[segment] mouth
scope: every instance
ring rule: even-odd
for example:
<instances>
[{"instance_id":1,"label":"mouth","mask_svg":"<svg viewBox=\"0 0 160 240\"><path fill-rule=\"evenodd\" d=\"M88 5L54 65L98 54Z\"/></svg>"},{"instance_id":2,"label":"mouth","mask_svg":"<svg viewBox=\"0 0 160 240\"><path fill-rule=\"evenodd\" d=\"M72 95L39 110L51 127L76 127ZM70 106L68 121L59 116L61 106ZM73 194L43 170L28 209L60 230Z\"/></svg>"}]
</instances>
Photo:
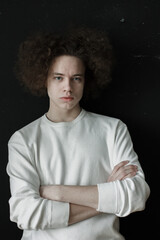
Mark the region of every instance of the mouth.
<instances>
[{"instance_id":1,"label":"mouth","mask_svg":"<svg viewBox=\"0 0 160 240\"><path fill-rule=\"evenodd\" d=\"M71 101L75 98L71 97L61 97L60 99L67 102Z\"/></svg>"}]
</instances>

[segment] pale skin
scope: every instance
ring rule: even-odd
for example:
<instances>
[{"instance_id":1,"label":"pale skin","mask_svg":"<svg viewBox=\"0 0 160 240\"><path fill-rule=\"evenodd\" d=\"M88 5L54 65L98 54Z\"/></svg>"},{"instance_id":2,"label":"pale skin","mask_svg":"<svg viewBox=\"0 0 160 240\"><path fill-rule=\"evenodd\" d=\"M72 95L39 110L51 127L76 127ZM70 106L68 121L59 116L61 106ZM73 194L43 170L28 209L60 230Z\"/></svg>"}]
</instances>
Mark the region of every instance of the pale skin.
<instances>
[{"instance_id":1,"label":"pale skin","mask_svg":"<svg viewBox=\"0 0 160 240\"><path fill-rule=\"evenodd\" d=\"M79 58L72 56L65 56L56 57L53 61L49 70L46 87L47 87L49 99L49 110L47 114L48 119L54 122L66 122L74 120L79 114L81 110L79 103L80 99L82 98L85 81L85 67L83 63ZM98 207L98 190L96 185L92 186L78 186L56 185L50 185L46 186L40 186L40 196L49 200L65 202L70 203L70 210L69 225L82 221L89 218L101 214L96 210ZM129 161L123 161L114 167L114 168L106 182L110 182L118 180L123 180L135 176L138 169L135 165L128 165Z\"/></svg>"}]
</instances>

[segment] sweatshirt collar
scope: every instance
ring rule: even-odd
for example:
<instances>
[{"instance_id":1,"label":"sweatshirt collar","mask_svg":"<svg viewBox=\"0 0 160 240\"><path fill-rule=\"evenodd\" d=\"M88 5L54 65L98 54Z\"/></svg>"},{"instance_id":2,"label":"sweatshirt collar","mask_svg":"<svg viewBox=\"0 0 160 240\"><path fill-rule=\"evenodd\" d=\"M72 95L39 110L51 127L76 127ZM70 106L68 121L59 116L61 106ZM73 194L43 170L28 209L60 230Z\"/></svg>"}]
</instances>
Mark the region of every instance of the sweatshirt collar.
<instances>
[{"instance_id":1,"label":"sweatshirt collar","mask_svg":"<svg viewBox=\"0 0 160 240\"><path fill-rule=\"evenodd\" d=\"M87 112L83 109L82 109L78 116L73 120L68 122L61 122L55 123L57 122L52 122L52 121L48 119L46 113L42 116L43 120L44 121L48 124L49 124L55 127L66 127L64 126L68 127L73 125L82 119L86 113Z\"/></svg>"}]
</instances>

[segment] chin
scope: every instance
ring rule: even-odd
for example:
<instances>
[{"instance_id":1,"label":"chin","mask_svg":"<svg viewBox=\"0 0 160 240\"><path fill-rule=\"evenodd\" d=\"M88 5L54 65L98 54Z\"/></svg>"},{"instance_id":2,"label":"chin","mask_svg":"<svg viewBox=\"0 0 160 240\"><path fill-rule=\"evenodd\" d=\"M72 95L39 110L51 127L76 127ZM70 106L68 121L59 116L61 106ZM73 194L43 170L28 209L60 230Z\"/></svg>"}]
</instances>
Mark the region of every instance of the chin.
<instances>
[{"instance_id":1,"label":"chin","mask_svg":"<svg viewBox=\"0 0 160 240\"><path fill-rule=\"evenodd\" d=\"M79 104L70 104L66 103L63 107L64 110L72 110L77 108L78 106L79 108Z\"/></svg>"}]
</instances>

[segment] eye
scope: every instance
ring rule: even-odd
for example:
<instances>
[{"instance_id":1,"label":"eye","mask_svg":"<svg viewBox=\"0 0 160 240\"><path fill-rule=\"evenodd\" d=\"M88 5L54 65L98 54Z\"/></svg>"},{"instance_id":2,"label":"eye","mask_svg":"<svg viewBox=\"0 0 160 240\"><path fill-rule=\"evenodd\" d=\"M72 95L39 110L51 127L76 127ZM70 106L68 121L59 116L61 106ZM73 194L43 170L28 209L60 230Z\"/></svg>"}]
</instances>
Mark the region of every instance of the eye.
<instances>
[{"instance_id":1,"label":"eye","mask_svg":"<svg viewBox=\"0 0 160 240\"><path fill-rule=\"evenodd\" d=\"M81 78L79 77L74 77L73 80L76 81L81 81Z\"/></svg>"},{"instance_id":2,"label":"eye","mask_svg":"<svg viewBox=\"0 0 160 240\"><path fill-rule=\"evenodd\" d=\"M63 77L57 76L55 77L54 78L54 79L59 81L63 79L61 78Z\"/></svg>"}]
</instances>

